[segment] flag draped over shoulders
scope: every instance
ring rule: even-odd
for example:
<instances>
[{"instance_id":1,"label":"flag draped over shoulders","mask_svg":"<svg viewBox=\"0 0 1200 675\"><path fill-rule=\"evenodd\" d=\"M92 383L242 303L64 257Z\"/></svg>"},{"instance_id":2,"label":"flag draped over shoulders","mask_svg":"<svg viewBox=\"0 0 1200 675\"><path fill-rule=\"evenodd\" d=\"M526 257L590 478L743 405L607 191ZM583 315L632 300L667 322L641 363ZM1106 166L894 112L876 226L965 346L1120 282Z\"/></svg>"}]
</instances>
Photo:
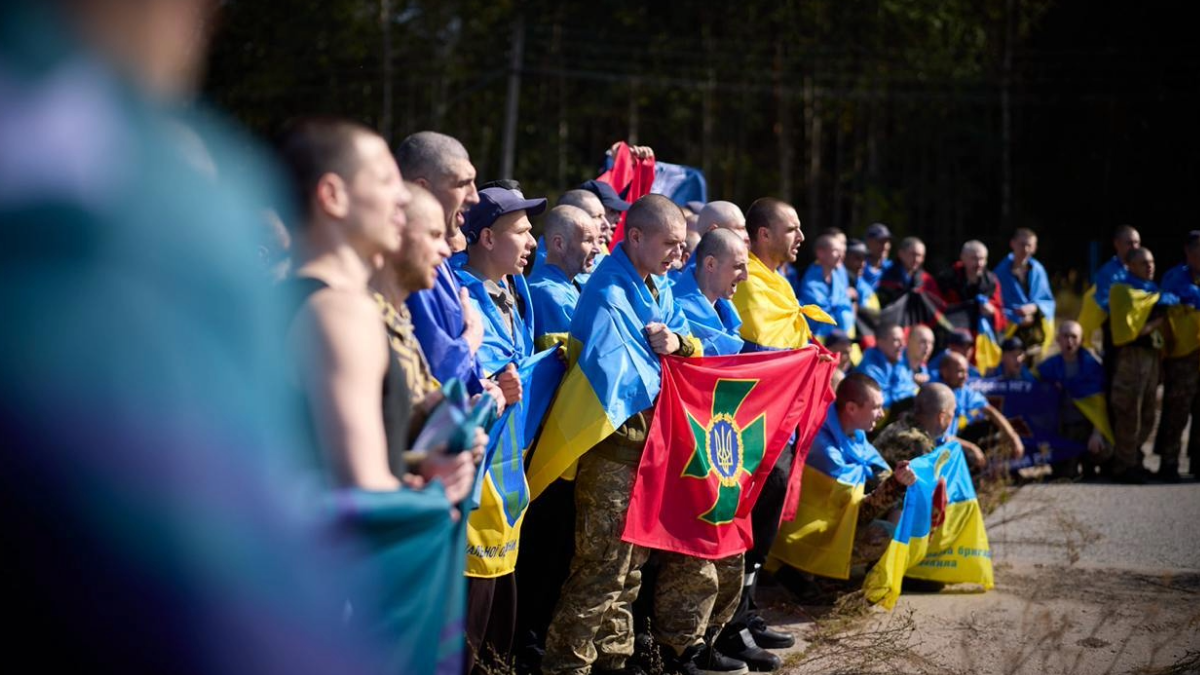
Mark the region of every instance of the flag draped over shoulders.
<instances>
[{"instance_id":1,"label":"flag draped over shoulders","mask_svg":"<svg viewBox=\"0 0 1200 675\"><path fill-rule=\"evenodd\" d=\"M1084 295L1080 312L1078 318L1083 333L1085 345L1090 341L1095 331L1101 327L1108 318L1110 289L1112 284L1123 279L1128 271L1115 255L1097 271L1093 285L1087 289Z\"/></svg>"},{"instance_id":2,"label":"flag draped over shoulders","mask_svg":"<svg viewBox=\"0 0 1200 675\"><path fill-rule=\"evenodd\" d=\"M1014 256L1010 252L993 271L999 282L1005 307L1005 313L1010 321L1018 321L1015 309L1030 304L1036 304L1043 316L1051 319L1055 316L1056 302L1044 266L1033 257L1028 260L1029 270L1027 274L1028 291L1012 271Z\"/></svg>"},{"instance_id":3,"label":"flag draped over shoulders","mask_svg":"<svg viewBox=\"0 0 1200 675\"><path fill-rule=\"evenodd\" d=\"M459 295L461 287L453 270L447 261L437 268L434 287L411 294L406 301L412 316L413 329L437 380L444 383L456 378L464 382L471 393L478 393L483 390L479 382L483 376L466 340L462 335L464 328L462 307Z\"/></svg>"},{"instance_id":4,"label":"flag draped over shoulders","mask_svg":"<svg viewBox=\"0 0 1200 675\"><path fill-rule=\"evenodd\" d=\"M535 329L535 340L542 346L543 338L548 335L565 337L569 332L570 326L580 295L580 291L573 281L568 279L564 271L556 265L544 264L534 271L528 282L531 303L536 318Z\"/></svg>"},{"instance_id":5,"label":"flag draped over shoulders","mask_svg":"<svg viewBox=\"0 0 1200 675\"><path fill-rule=\"evenodd\" d=\"M907 488L902 513L891 542L880 560L869 572L864 582L864 590L868 601L892 610L898 598L904 577L949 583L978 583L988 590L994 587L991 553L980 509L960 444L956 441L949 442L911 461L910 465L918 480Z\"/></svg>"},{"instance_id":6,"label":"flag draped over shoulders","mask_svg":"<svg viewBox=\"0 0 1200 675\"><path fill-rule=\"evenodd\" d=\"M1171 309L1168 315L1173 341L1166 356L1173 358L1185 357L1200 348L1200 286L1197 285L1195 276L1188 265L1184 263L1170 270L1163 276L1162 291L1176 295L1180 299L1180 303Z\"/></svg>"},{"instance_id":7,"label":"flag draped over shoulders","mask_svg":"<svg viewBox=\"0 0 1200 675\"><path fill-rule=\"evenodd\" d=\"M1037 366L1034 373L1041 381L1060 385L1064 392L1079 410L1101 433L1111 444L1115 440L1110 424L1105 395L1105 370L1100 361L1087 348L1081 348L1078 353L1078 370L1074 377L1068 378L1065 359L1059 354L1049 357Z\"/></svg>"},{"instance_id":8,"label":"flag draped over shoulders","mask_svg":"<svg viewBox=\"0 0 1200 675\"><path fill-rule=\"evenodd\" d=\"M781 524L779 533L771 550L771 557L803 571L827 577L845 579L849 577L851 558L860 505L864 498L866 481L879 473L890 469L886 462L860 430L849 436L843 430L834 405L830 403L823 423L813 442L803 469L799 505L794 518Z\"/></svg>"},{"instance_id":9,"label":"flag draped over shoulders","mask_svg":"<svg viewBox=\"0 0 1200 675\"><path fill-rule=\"evenodd\" d=\"M1113 284L1109 292L1110 322L1113 344L1120 347L1136 340L1148 321L1156 305L1171 306L1179 304L1179 299L1172 294L1162 293L1154 282L1140 279L1131 275L1126 275L1122 280Z\"/></svg>"},{"instance_id":10,"label":"flag draped over shoulders","mask_svg":"<svg viewBox=\"0 0 1200 675\"><path fill-rule=\"evenodd\" d=\"M822 422L831 393L827 384L835 363L820 360L821 351L816 345L806 349L690 359L664 357L662 389L636 479L623 534L625 542L716 560L747 551L753 543L750 513L766 479L794 431L811 436Z\"/></svg>"},{"instance_id":11,"label":"flag draped over shoulders","mask_svg":"<svg viewBox=\"0 0 1200 675\"><path fill-rule=\"evenodd\" d=\"M466 569L468 576L489 578L504 575L514 570L519 551L519 533L530 498L524 463L524 450L529 447L566 369L557 353L545 351L523 361L517 370L523 387L522 400L508 407L489 431L489 441L481 467L482 475L476 486L478 508L468 516Z\"/></svg>"},{"instance_id":12,"label":"flag draped over shoulders","mask_svg":"<svg viewBox=\"0 0 1200 675\"><path fill-rule=\"evenodd\" d=\"M672 289L676 302L685 314L693 334L700 342L706 355L712 356L737 354L741 352L745 343L738 333L742 322L733 303L724 298L718 298L714 304L700 291L694 273L694 267L686 268L676 281Z\"/></svg>"},{"instance_id":13,"label":"flag draped over shoulders","mask_svg":"<svg viewBox=\"0 0 1200 675\"><path fill-rule=\"evenodd\" d=\"M450 259L460 283L468 290L472 307L484 320L484 339L475 355L485 377L490 377L502 370L510 363L518 363L534 353L535 313L531 307L528 284L522 275L507 277L511 284L510 290L514 306L511 310L512 325L510 329L494 299L490 296L485 282L467 270L467 255L460 252Z\"/></svg>"},{"instance_id":14,"label":"flag draped over shoulders","mask_svg":"<svg viewBox=\"0 0 1200 675\"><path fill-rule=\"evenodd\" d=\"M741 336L746 342L746 351L793 349L802 347L808 343L812 335L807 319L829 324L837 323L828 313L814 305L801 306L792 287L784 277L767 267L758 257L750 253L748 267L749 278L739 285L732 300L742 320Z\"/></svg>"},{"instance_id":15,"label":"flag draped over shoulders","mask_svg":"<svg viewBox=\"0 0 1200 675\"><path fill-rule=\"evenodd\" d=\"M658 291L655 299L645 281L638 275L622 247L618 246L595 271L580 297L570 329L572 364L559 389L529 464L530 495L535 498L552 482L565 474L575 461L635 414L652 407L660 389L661 371L659 356L652 351L644 333L645 325L655 322L663 323L682 340L692 340L698 356L701 352L700 343L693 338L686 318L673 299L672 289L659 277L650 278Z\"/></svg>"}]
</instances>

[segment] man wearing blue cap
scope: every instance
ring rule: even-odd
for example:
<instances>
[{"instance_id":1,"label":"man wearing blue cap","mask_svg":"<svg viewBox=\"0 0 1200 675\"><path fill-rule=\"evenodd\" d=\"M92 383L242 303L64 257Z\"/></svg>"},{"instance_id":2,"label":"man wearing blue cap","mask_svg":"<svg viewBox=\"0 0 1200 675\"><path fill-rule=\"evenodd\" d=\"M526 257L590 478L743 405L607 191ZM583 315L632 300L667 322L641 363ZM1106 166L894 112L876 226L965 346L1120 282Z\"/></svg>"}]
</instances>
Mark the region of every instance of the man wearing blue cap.
<instances>
[{"instance_id":1,"label":"man wearing blue cap","mask_svg":"<svg viewBox=\"0 0 1200 675\"><path fill-rule=\"evenodd\" d=\"M531 259L535 245L528 216L540 213L546 208L546 199L526 200L518 190L496 187L480 190L478 203L466 214L463 230L468 249L451 257L451 264L459 281L467 291L469 304L483 319L483 341L476 355L484 377L493 378L509 372L515 377L520 363L534 354L535 314L522 272ZM512 645L516 620L517 588L515 574L511 568L498 569L491 565L475 565L468 555L468 574L467 642L470 648L469 665L473 654L480 669L491 663L493 655L506 659ZM477 510L468 523L469 527L487 528L489 521ZM506 392L507 403L514 405L522 398L521 382L517 377L515 392Z\"/></svg>"}]
</instances>

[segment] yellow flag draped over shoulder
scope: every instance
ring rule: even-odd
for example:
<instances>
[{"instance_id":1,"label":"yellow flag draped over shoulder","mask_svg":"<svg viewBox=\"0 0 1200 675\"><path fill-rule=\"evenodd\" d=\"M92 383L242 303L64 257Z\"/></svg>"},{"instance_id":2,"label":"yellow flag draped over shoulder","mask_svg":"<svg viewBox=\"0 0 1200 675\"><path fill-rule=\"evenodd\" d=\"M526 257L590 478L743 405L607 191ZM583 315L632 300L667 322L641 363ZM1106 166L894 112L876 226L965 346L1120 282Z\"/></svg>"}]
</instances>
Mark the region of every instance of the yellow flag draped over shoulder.
<instances>
[{"instance_id":1,"label":"yellow flag draped over shoulder","mask_svg":"<svg viewBox=\"0 0 1200 675\"><path fill-rule=\"evenodd\" d=\"M1155 290L1135 287L1131 282L1136 280L1130 277L1123 282L1114 284L1110 290L1109 303L1111 312L1110 323L1114 345L1121 346L1136 340L1149 318L1151 312L1162 295Z\"/></svg>"},{"instance_id":2,"label":"yellow flag draped over shoulder","mask_svg":"<svg viewBox=\"0 0 1200 675\"><path fill-rule=\"evenodd\" d=\"M1078 318L1078 322L1081 327L1083 339L1085 346L1092 345L1093 334L1103 325L1109 314L1097 303L1096 298L1097 287L1093 285L1087 289L1083 297L1081 309Z\"/></svg>"},{"instance_id":3,"label":"yellow flag draped over shoulder","mask_svg":"<svg viewBox=\"0 0 1200 675\"><path fill-rule=\"evenodd\" d=\"M740 331L741 337L749 343L747 351L790 349L800 348L809 343L812 334L807 319L830 324L836 323L832 317L816 305L800 306L794 290L786 278L769 268L751 252L749 259L747 280L739 285L733 298L734 305L743 322Z\"/></svg>"},{"instance_id":4,"label":"yellow flag draped over shoulder","mask_svg":"<svg viewBox=\"0 0 1200 675\"><path fill-rule=\"evenodd\" d=\"M980 509L960 443L951 441L910 462L910 466L917 475L917 482L907 488L903 511L892 541L882 557L863 581L867 600L889 609L893 608L900 594L903 577L907 577L947 583L978 583L988 590L994 587L991 553Z\"/></svg>"}]
</instances>

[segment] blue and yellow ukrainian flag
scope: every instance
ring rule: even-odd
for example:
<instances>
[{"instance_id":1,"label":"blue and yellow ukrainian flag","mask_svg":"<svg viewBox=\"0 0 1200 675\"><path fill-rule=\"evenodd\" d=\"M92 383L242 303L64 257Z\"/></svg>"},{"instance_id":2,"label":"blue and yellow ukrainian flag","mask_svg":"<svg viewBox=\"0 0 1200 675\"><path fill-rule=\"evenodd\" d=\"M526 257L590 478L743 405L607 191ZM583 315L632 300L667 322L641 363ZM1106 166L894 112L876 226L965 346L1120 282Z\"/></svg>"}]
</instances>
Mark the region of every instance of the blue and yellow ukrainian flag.
<instances>
[{"instance_id":1,"label":"blue and yellow ukrainian flag","mask_svg":"<svg viewBox=\"0 0 1200 675\"><path fill-rule=\"evenodd\" d=\"M987 317L982 316L982 311L977 324L974 356L975 364L980 373L986 373L1000 366L1002 351L991 322ZM1015 332L1016 328L1014 324L1010 324L1005 335L1010 335Z\"/></svg>"},{"instance_id":2,"label":"blue and yellow ukrainian flag","mask_svg":"<svg viewBox=\"0 0 1200 675\"><path fill-rule=\"evenodd\" d=\"M831 404L827 411L824 423L812 445L803 469L799 504L794 519L783 522L770 553L772 559L809 573L831 578L848 579L851 567L851 558L860 506L864 498L866 481L875 474L889 469L886 462L860 431L849 438L841 428L835 405Z\"/></svg>"},{"instance_id":3,"label":"blue and yellow ukrainian flag","mask_svg":"<svg viewBox=\"0 0 1200 675\"><path fill-rule=\"evenodd\" d=\"M514 571L519 551L519 533L530 499L529 489L524 466L524 451L529 447L562 378L565 367L554 350L543 352L523 361L518 369L523 389L523 398L517 403L508 407L489 431L489 441L481 467L483 475L477 480L475 498L479 507L468 516L466 576L481 578L497 577Z\"/></svg>"},{"instance_id":4,"label":"blue and yellow ukrainian flag","mask_svg":"<svg viewBox=\"0 0 1200 675\"><path fill-rule=\"evenodd\" d=\"M808 344L812 335L807 319L830 324L837 323L830 315L816 305L801 306L792 286L785 277L768 267L751 252L748 264L748 280L738 285L732 300L742 321L741 336L747 342L746 351L797 349Z\"/></svg>"},{"instance_id":5,"label":"blue and yellow ukrainian flag","mask_svg":"<svg viewBox=\"0 0 1200 675\"><path fill-rule=\"evenodd\" d=\"M681 338L691 340L697 357L703 352L700 343L692 337L686 317L674 302L671 288L664 278L654 277L658 295L656 300L643 280L637 273L621 246L617 246L593 273L580 298L571 326L567 360L572 364L560 387L530 461L528 470L530 494L535 500L553 481L561 477L572 477L576 460L637 413L652 407L661 387L660 357L652 352L643 332L647 323L663 323Z\"/></svg>"},{"instance_id":6,"label":"blue and yellow ukrainian flag","mask_svg":"<svg viewBox=\"0 0 1200 675\"><path fill-rule=\"evenodd\" d=\"M988 590L994 587L991 553L980 509L960 443L951 441L912 461L909 465L917 475L917 482L907 488L903 511L892 541L882 557L868 574L864 582L864 590L868 601L892 610L900 594L903 577L950 583L978 583Z\"/></svg>"},{"instance_id":7,"label":"blue and yellow ukrainian flag","mask_svg":"<svg viewBox=\"0 0 1200 675\"><path fill-rule=\"evenodd\" d=\"M1159 304L1173 306L1178 304L1178 298L1172 294L1162 293L1152 281L1146 281L1127 274L1123 279L1111 286L1109 297L1112 339L1115 346L1121 346L1135 341L1147 322L1154 307Z\"/></svg>"},{"instance_id":8,"label":"blue and yellow ukrainian flag","mask_svg":"<svg viewBox=\"0 0 1200 675\"><path fill-rule=\"evenodd\" d=\"M1081 348L1078 355L1079 362L1078 371L1074 378L1068 379L1064 360L1061 355L1052 356L1037 366L1034 373L1040 380L1060 384L1073 403L1110 444L1115 442L1108 414L1105 392L1105 372L1103 366L1088 348Z\"/></svg>"}]
</instances>

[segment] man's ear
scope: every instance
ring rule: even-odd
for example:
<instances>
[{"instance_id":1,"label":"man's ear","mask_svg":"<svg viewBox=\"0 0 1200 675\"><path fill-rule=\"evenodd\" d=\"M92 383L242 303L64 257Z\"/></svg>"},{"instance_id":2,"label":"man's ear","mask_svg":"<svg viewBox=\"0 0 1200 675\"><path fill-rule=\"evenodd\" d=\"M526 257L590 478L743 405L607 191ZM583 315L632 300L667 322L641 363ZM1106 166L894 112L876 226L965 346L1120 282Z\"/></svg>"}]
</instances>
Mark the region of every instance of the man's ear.
<instances>
[{"instance_id":1,"label":"man's ear","mask_svg":"<svg viewBox=\"0 0 1200 675\"><path fill-rule=\"evenodd\" d=\"M701 261L704 266L704 269L710 273L715 271L717 267L717 260L715 256L711 255L705 257L703 261Z\"/></svg>"},{"instance_id":2,"label":"man's ear","mask_svg":"<svg viewBox=\"0 0 1200 675\"><path fill-rule=\"evenodd\" d=\"M423 177L417 178L412 180L412 181L424 188L428 190L431 188L431 184L427 179Z\"/></svg>"},{"instance_id":3,"label":"man's ear","mask_svg":"<svg viewBox=\"0 0 1200 675\"><path fill-rule=\"evenodd\" d=\"M480 232L478 241L485 249L489 251L493 249L495 241L492 227L485 227Z\"/></svg>"},{"instance_id":4,"label":"man's ear","mask_svg":"<svg viewBox=\"0 0 1200 675\"><path fill-rule=\"evenodd\" d=\"M317 210L338 219L345 218L349 210L349 198L345 183L339 175L332 173L326 173L319 178L313 196L314 204Z\"/></svg>"}]
</instances>

